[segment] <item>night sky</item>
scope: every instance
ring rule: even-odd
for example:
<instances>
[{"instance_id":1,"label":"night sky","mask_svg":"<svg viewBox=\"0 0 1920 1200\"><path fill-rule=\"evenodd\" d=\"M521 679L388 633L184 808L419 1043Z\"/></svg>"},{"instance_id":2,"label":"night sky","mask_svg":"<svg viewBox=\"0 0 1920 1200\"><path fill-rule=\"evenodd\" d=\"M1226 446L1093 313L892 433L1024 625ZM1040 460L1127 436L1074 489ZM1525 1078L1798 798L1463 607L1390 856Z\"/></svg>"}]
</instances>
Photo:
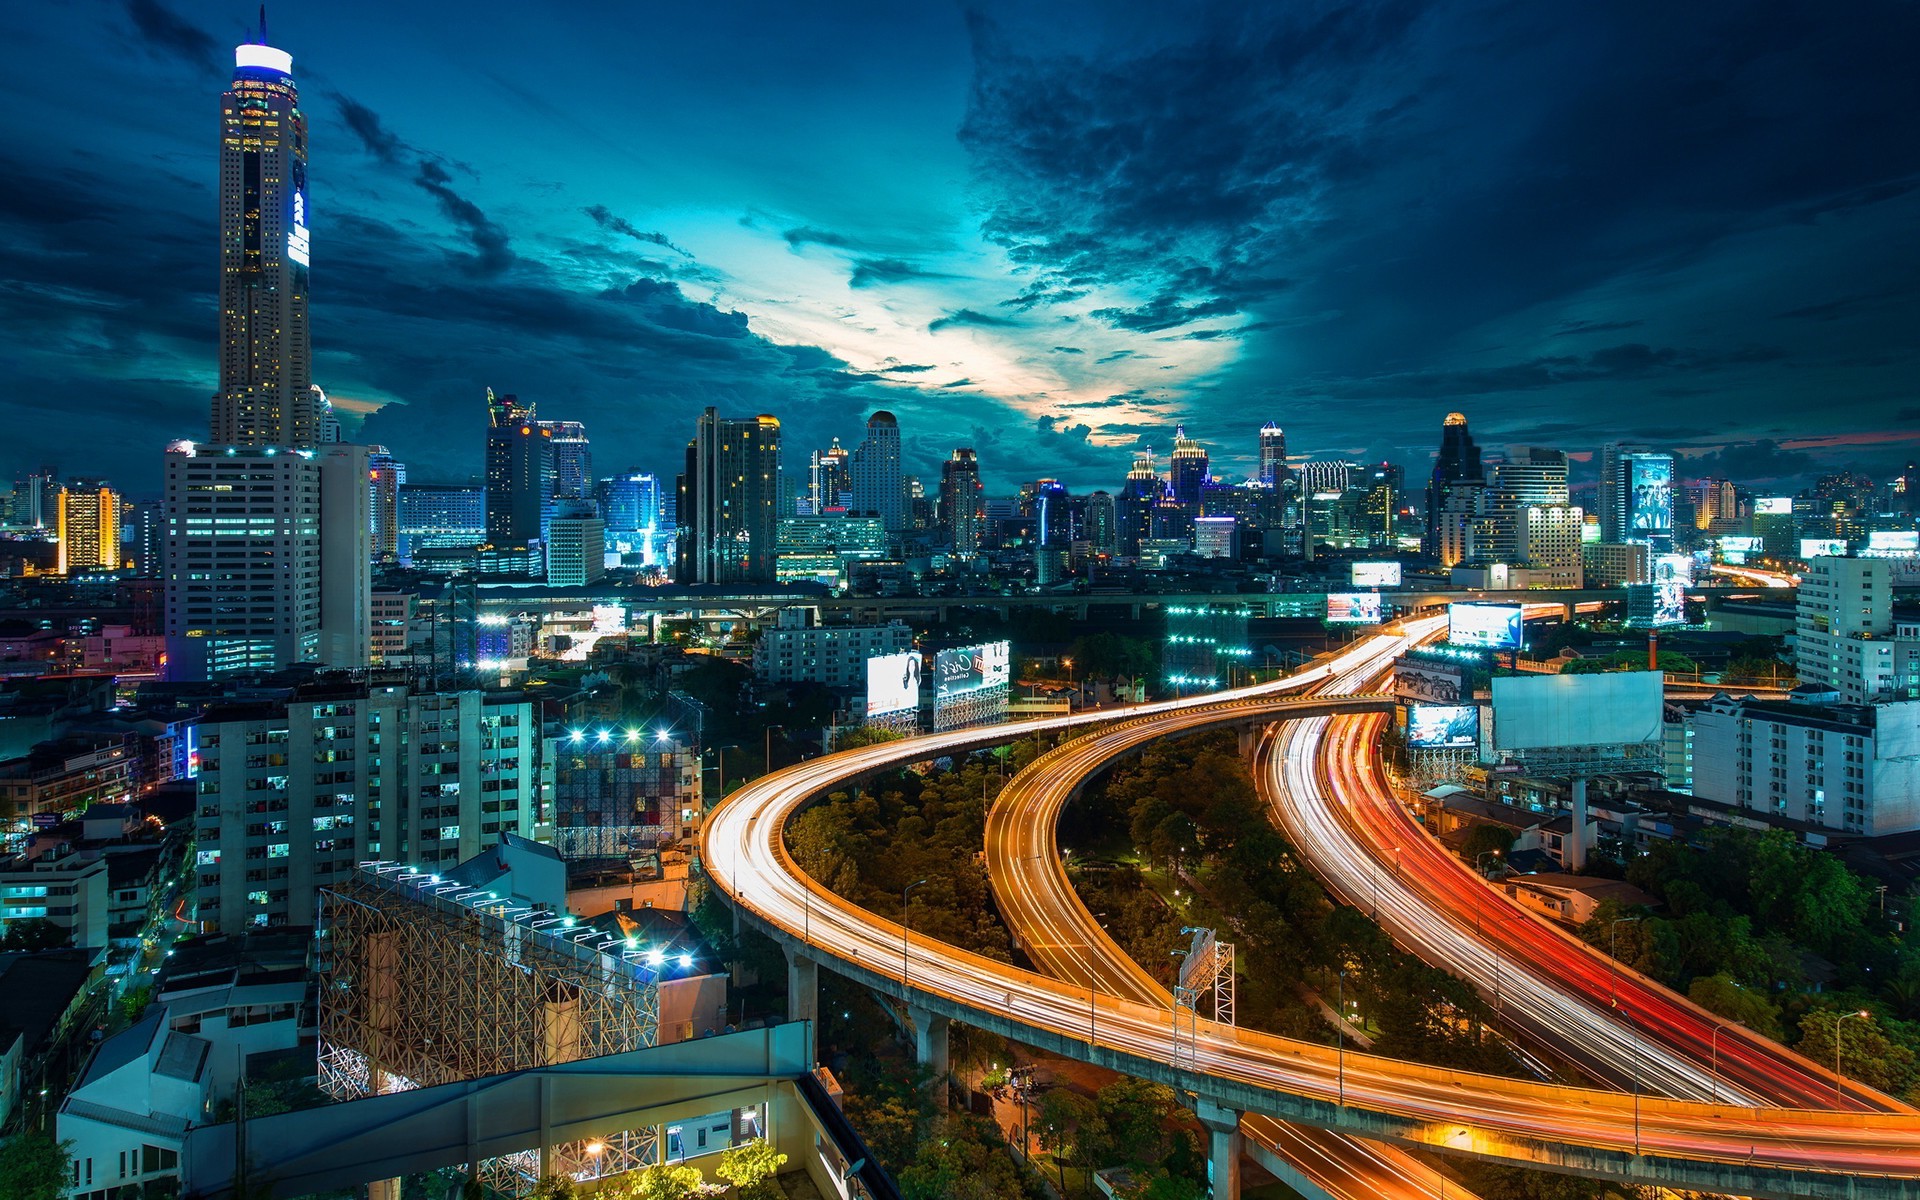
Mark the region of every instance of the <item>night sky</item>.
<instances>
[{"instance_id":1,"label":"night sky","mask_svg":"<svg viewBox=\"0 0 1920 1200\"><path fill-rule=\"evenodd\" d=\"M700 407L783 418L790 470L834 433L851 446L874 407L899 413L910 469L931 476L954 444L976 445L992 492L1047 474L1077 489L1118 484L1138 443L1167 452L1176 420L1212 446L1220 474L1245 473L1263 420L1282 422L1296 456L1340 454L1426 466L1446 411L1465 410L1482 444L1536 442L1583 454L1607 439L1641 440L1694 457L1683 473L1785 481L1845 465L1880 473L1920 451L1920 5L1909 3L1126 4L1122 3L537 3L332 0L270 8L270 41L290 52L311 128L314 377L421 481L463 479L479 470L486 386L537 402L541 416L586 421L601 474L632 466L671 474ZM154 491L166 442L202 435L214 379L218 101L256 12L249 4L75 0L0 5L0 399L9 433L0 469L107 475L134 493Z\"/></svg>"}]
</instances>

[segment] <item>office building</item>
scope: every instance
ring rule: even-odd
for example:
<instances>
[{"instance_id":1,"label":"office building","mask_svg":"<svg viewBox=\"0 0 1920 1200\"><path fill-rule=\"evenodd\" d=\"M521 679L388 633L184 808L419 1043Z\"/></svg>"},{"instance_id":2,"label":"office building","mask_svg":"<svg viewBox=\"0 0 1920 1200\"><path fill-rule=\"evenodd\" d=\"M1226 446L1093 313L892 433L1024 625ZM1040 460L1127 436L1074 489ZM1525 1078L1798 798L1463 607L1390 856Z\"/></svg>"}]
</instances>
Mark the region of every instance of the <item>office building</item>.
<instances>
[{"instance_id":1,"label":"office building","mask_svg":"<svg viewBox=\"0 0 1920 1200\"><path fill-rule=\"evenodd\" d=\"M1598 492L1603 542L1639 542L1647 544L1655 556L1673 550L1675 461L1671 454L1654 452L1622 443L1610 443L1602 447Z\"/></svg>"},{"instance_id":2,"label":"office building","mask_svg":"<svg viewBox=\"0 0 1920 1200\"><path fill-rule=\"evenodd\" d=\"M659 483L652 473L629 471L600 481L596 492L600 511L608 536L622 538L653 532L659 526L660 514Z\"/></svg>"},{"instance_id":3,"label":"office building","mask_svg":"<svg viewBox=\"0 0 1920 1200\"><path fill-rule=\"evenodd\" d=\"M591 499L593 495L593 476L590 444L583 422L555 420L538 422L548 433L553 456L552 499Z\"/></svg>"},{"instance_id":4,"label":"office building","mask_svg":"<svg viewBox=\"0 0 1920 1200\"><path fill-rule=\"evenodd\" d=\"M1119 530L1118 513L1114 497L1104 490L1096 490L1087 497L1083 530L1091 552L1098 556L1113 557L1119 554Z\"/></svg>"},{"instance_id":5,"label":"office building","mask_svg":"<svg viewBox=\"0 0 1920 1200\"><path fill-rule=\"evenodd\" d=\"M383 445L367 446L370 513L370 550L375 561L399 561L399 527L398 494L406 479L406 466L393 457Z\"/></svg>"},{"instance_id":6,"label":"office building","mask_svg":"<svg viewBox=\"0 0 1920 1200\"><path fill-rule=\"evenodd\" d=\"M1652 579L1650 549L1643 543L1583 542L1580 548L1585 587L1609 588L1650 583Z\"/></svg>"},{"instance_id":7,"label":"office building","mask_svg":"<svg viewBox=\"0 0 1920 1200\"><path fill-rule=\"evenodd\" d=\"M547 548L546 577L548 583L557 586L580 586L596 582L605 575L605 535L603 522L589 502L562 499L558 510L551 520Z\"/></svg>"},{"instance_id":8,"label":"office building","mask_svg":"<svg viewBox=\"0 0 1920 1200\"><path fill-rule=\"evenodd\" d=\"M687 444L684 470L677 481L678 511L682 541L676 570L682 582L716 584L774 581L776 572L781 473L780 421L768 414L750 418L723 418L710 406L698 419L695 439ZM881 412L874 421L884 417L891 426L892 416ZM895 518L900 515L896 485ZM893 480L898 484L897 452Z\"/></svg>"},{"instance_id":9,"label":"office building","mask_svg":"<svg viewBox=\"0 0 1920 1200\"><path fill-rule=\"evenodd\" d=\"M975 451L970 448L956 448L947 462L943 464L940 494L940 519L945 528L952 555L962 558L972 558L981 548L985 513L984 493Z\"/></svg>"},{"instance_id":10,"label":"office building","mask_svg":"<svg viewBox=\"0 0 1920 1200\"><path fill-rule=\"evenodd\" d=\"M1692 736L1694 795L1775 817L1801 821L1857 835L1876 837L1920 830L1920 701L1819 705L1719 698L1709 702L1686 719Z\"/></svg>"},{"instance_id":11,"label":"office building","mask_svg":"<svg viewBox=\"0 0 1920 1200\"><path fill-rule=\"evenodd\" d=\"M58 571L63 575L96 570L116 570L122 566L120 522L122 501L119 494L103 482L77 482L59 490L57 507Z\"/></svg>"},{"instance_id":12,"label":"office building","mask_svg":"<svg viewBox=\"0 0 1920 1200\"><path fill-rule=\"evenodd\" d=\"M1802 684L1837 694L1843 702L1865 703L1890 693L1894 679L1891 571L1887 559L1815 557L1802 575L1796 602L1795 643L1797 670Z\"/></svg>"},{"instance_id":13,"label":"office building","mask_svg":"<svg viewBox=\"0 0 1920 1200\"><path fill-rule=\"evenodd\" d=\"M1722 478L1708 478L1698 485L1694 511L1694 526L1700 530L1725 530L1739 517L1737 492L1733 481Z\"/></svg>"},{"instance_id":14,"label":"office building","mask_svg":"<svg viewBox=\"0 0 1920 1200\"><path fill-rule=\"evenodd\" d=\"M1423 542L1423 552L1430 557L1445 559L1442 553L1444 514L1458 513L1460 505L1449 503L1455 491L1462 487L1477 489L1484 484L1481 452L1470 433L1464 413L1452 412L1444 418L1441 443L1429 480L1426 496L1426 532Z\"/></svg>"},{"instance_id":15,"label":"office building","mask_svg":"<svg viewBox=\"0 0 1920 1200\"><path fill-rule=\"evenodd\" d=\"M843 448L836 436L828 449L811 452L806 499L810 513L800 515L820 515L832 509L844 508L852 504L852 483L850 453Z\"/></svg>"},{"instance_id":16,"label":"office building","mask_svg":"<svg viewBox=\"0 0 1920 1200\"><path fill-rule=\"evenodd\" d=\"M22 854L0 859L0 937L17 921L46 921L67 932L76 947L106 949L108 942L110 898L108 862L101 856L83 856L66 845L33 858Z\"/></svg>"},{"instance_id":17,"label":"office building","mask_svg":"<svg viewBox=\"0 0 1920 1200\"><path fill-rule=\"evenodd\" d=\"M1187 436L1184 425L1176 426L1175 441L1171 459L1169 485L1176 503L1197 513L1200 504L1202 490L1210 477L1210 465L1208 453L1198 441Z\"/></svg>"},{"instance_id":18,"label":"office building","mask_svg":"<svg viewBox=\"0 0 1920 1200\"><path fill-rule=\"evenodd\" d=\"M402 563L411 563L416 552L423 549L479 546L487 541L487 495L484 487L476 485L403 484L397 491L397 550Z\"/></svg>"},{"instance_id":19,"label":"office building","mask_svg":"<svg viewBox=\"0 0 1920 1200\"><path fill-rule=\"evenodd\" d=\"M1286 453L1286 440L1283 428L1272 422L1268 422L1260 429L1259 440L1258 469L1255 480L1268 487L1279 488L1286 480L1288 472Z\"/></svg>"},{"instance_id":20,"label":"office building","mask_svg":"<svg viewBox=\"0 0 1920 1200\"><path fill-rule=\"evenodd\" d=\"M902 477L902 446L897 420L891 412L877 411L869 419L864 440L851 456L849 470L853 510L862 514L879 516L889 535L896 536L906 527L905 499Z\"/></svg>"},{"instance_id":21,"label":"office building","mask_svg":"<svg viewBox=\"0 0 1920 1200\"><path fill-rule=\"evenodd\" d=\"M166 513L161 503L142 503L132 509L133 536L131 549L135 574L142 579L158 579L164 577Z\"/></svg>"},{"instance_id":22,"label":"office building","mask_svg":"<svg viewBox=\"0 0 1920 1200\"><path fill-rule=\"evenodd\" d=\"M890 554L890 541L878 516L856 516L838 512L827 515L782 518L778 525L776 576L778 582L815 581L831 588L847 583L849 566L852 562L885 560Z\"/></svg>"},{"instance_id":23,"label":"office building","mask_svg":"<svg viewBox=\"0 0 1920 1200\"><path fill-rule=\"evenodd\" d=\"M777 627L764 631L754 648L753 667L755 678L768 683L811 682L837 688L864 690L866 683L866 663L869 658L901 653L912 649L912 628L898 622L881 625L815 625L810 610L786 609L781 611Z\"/></svg>"},{"instance_id":24,"label":"office building","mask_svg":"<svg viewBox=\"0 0 1920 1200\"><path fill-rule=\"evenodd\" d=\"M1343 460L1318 460L1305 463L1299 472L1302 493L1307 496L1345 493L1351 487L1354 464Z\"/></svg>"},{"instance_id":25,"label":"office building","mask_svg":"<svg viewBox=\"0 0 1920 1200\"><path fill-rule=\"evenodd\" d=\"M486 441L486 540L500 550L518 550L542 538L554 491L555 463L552 427L536 419L534 405L521 405L513 394L498 395L487 389L488 427Z\"/></svg>"},{"instance_id":26,"label":"office building","mask_svg":"<svg viewBox=\"0 0 1920 1200\"><path fill-rule=\"evenodd\" d=\"M199 917L209 931L312 922L314 889L345 879L357 862L395 856L431 869L469 857L503 832L532 832L537 809L538 730L531 703L519 694L496 692L414 692L407 687L319 683L302 688L290 698L214 705L199 725L200 775L196 831Z\"/></svg>"},{"instance_id":27,"label":"office building","mask_svg":"<svg viewBox=\"0 0 1920 1200\"><path fill-rule=\"evenodd\" d=\"M1150 447L1142 447L1135 456L1118 501L1118 526L1120 551L1130 557L1139 554L1141 541L1153 538L1153 514L1166 489L1164 482L1156 470L1154 454Z\"/></svg>"},{"instance_id":28,"label":"office building","mask_svg":"<svg viewBox=\"0 0 1920 1200\"><path fill-rule=\"evenodd\" d=\"M1236 518L1230 515L1222 516L1202 516L1194 518L1194 551L1199 557L1226 559L1235 557L1235 540Z\"/></svg>"},{"instance_id":29,"label":"office building","mask_svg":"<svg viewBox=\"0 0 1920 1200\"><path fill-rule=\"evenodd\" d=\"M307 173L306 117L300 109L288 52L264 45L248 44L236 47L234 78L222 101L219 180L220 348L218 389L213 398L209 440L222 446L311 448L318 443L320 416L312 383L308 299L310 212Z\"/></svg>"}]
</instances>

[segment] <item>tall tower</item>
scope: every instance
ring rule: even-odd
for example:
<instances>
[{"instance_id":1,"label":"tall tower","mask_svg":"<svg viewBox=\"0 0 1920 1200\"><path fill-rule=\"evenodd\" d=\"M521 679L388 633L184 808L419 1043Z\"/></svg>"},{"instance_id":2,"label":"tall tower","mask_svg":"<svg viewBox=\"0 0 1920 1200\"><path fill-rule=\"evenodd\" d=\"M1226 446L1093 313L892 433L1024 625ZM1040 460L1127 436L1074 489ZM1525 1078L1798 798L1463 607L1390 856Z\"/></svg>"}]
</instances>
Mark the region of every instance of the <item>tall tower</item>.
<instances>
[{"instance_id":1,"label":"tall tower","mask_svg":"<svg viewBox=\"0 0 1920 1200\"><path fill-rule=\"evenodd\" d=\"M695 439L686 446L686 469L677 482L678 518L684 536L677 568L681 582L719 584L774 581L780 489L780 423L775 417L723 418L709 406L698 419Z\"/></svg>"},{"instance_id":2,"label":"tall tower","mask_svg":"<svg viewBox=\"0 0 1920 1200\"><path fill-rule=\"evenodd\" d=\"M397 559L399 550L399 523L398 500L400 490L406 483L406 465L394 458L383 445L368 446L368 481L370 508L371 555L376 560Z\"/></svg>"},{"instance_id":3,"label":"tall tower","mask_svg":"<svg viewBox=\"0 0 1920 1200\"><path fill-rule=\"evenodd\" d=\"M210 439L223 445L310 448L319 440L321 415L312 385L308 303L310 205L307 192L307 130L291 71L291 55L269 45L250 43L236 47L233 84L223 96L219 179L220 223L220 353L218 390L213 398Z\"/></svg>"},{"instance_id":4,"label":"tall tower","mask_svg":"<svg viewBox=\"0 0 1920 1200\"><path fill-rule=\"evenodd\" d=\"M1201 499L1201 493L1209 477L1209 458L1206 451L1197 440L1187 437L1183 426L1177 426L1171 465L1171 487L1176 503L1197 509Z\"/></svg>"},{"instance_id":5,"label":"tall tower","mask_svg":"<svg viewBox=\"0 0 1920 1200\"><path fill-rule=\"evenodd\" d=\"M940 517L948 532L953 555L969 559L978 552L985 520L984 494L975 450L962 447L954 450L949 461L943 464L940 494Z\"/></svg>"},{"instance_id":6,"label":"tall tower","mask_svg":"<svg viewBox=\"0 0 1920 1200\"><path fill-rule=\"evenodd\" d=\"M1118 533L1121 552L1130 556L1138 553L1140 540L1152 537L1152 519L1154 510L1165 490L1165 484L1157 472L1154 454L1150 447L1143 447L1136 455L1127 476L1118 504Z\"/></svg>"},{"instance_id":7,"label":"tall tower","mask_svg":"<svg viewBox=\"0 0 1920 1200\"><path fill-rule=\"evenodd\" d=\"M121 498L105 482L76 482L72 488L60 488L56 517L59 574L65 575L83 571L116 569L121 566L120 545Z\"/></svg>"},{"instance_id":8,"label":"tall tower","mask_svg":"<svg viewBox=\"0 0 1920 1200\"><path fill-rule=\"evenodd\" d=\"M1286 439L1283 429L1275 423L1269 421L1261 428L1259 436L1259 461L1257 481L1269 487L1278 487L1285 480L1287 472L1286 451Z\"/></svg>"},{"instance_id":9,"label":"tall tower","mask_svg":"<svg viewBox=\"0 0 1920 1200\"><path fill-rule=\"evenodd\" d=\"M592 495L593 476L590 444L583 422L556 420L539 422L540 426L550 432L553 458L553 498L558 499L589 499Z\"/></svg>"},{"instance_id":10,"label":"tall tower","mask_svg":"<svg viewBox=\"0 0 1920 1200\"><path fill-rule=\"evenodd\" d=\"M896 417L883 409L869 418L864 439L851 458L851 486L855 510L880 516L888 535L898 535L905 526L901 457L901 439Z\"/></svg>"},{"instance_id":11,"label":"tall tower","mask_svg":"<svg viewBox=\"0 0 1920 1200\"><path fill-rule=\"evenodd\" d=\"M1479 486L1483 482L1481 452L1470 434L1465 414L1452 412L1444 420L1441 444L1430 479L1426 499L1426 531L1423 543L1423 552L1431 557L1440 555L1442 514L1450 494L1461 485Z\"/></svg>"},{"instance_id":12,"label":"tall tower","mask_svg":"<svg viewBox=\"0 0 1920 1200\"><path fill-rule=\"evenodd\" d=\"M489 388L487 392L488 425L486 445L486 522L488 539L497 549L519 549L542 537L553 494L554 462L551 427L535 419L533 405L521 405L514 394L497 395Z\"/></svg>"}]
</instances>

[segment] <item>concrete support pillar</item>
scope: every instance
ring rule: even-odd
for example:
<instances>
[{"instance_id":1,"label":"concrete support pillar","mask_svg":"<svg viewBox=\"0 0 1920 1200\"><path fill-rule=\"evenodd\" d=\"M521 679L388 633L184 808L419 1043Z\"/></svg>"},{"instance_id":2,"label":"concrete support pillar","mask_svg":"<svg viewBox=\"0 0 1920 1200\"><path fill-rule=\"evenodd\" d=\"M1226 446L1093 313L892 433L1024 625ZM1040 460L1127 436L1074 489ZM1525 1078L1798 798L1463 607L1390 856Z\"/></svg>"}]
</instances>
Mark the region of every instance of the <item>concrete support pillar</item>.
<instances>
[{"instance_id":1,"label":"concrete support pillar","mask_svg":"<svg viewBox=\"0 0 1920 1200\"><path fill-rule=\"evenodd\" d=\"M1241 1162L1244 1146L1239 1124L1240 1113L1202 1099L1197 1102L1196 1114L1209 1133L1209 1178L1213 1200L1237 1200L1240 1194Z\"/></svg>"},{"instance_id":2,"label":"concrete support pillar","mask_svg":"<svg viewBox=\"0 0 1920 1200\"><path fill-rule=\"evenodd\" d=\"M1571 871L1579 871L1585 867L1587 855L1586 841L1588 818L1587 790L1588 782L1584 776L1574 776L1571 781L1571 814L1569 840L1563 848L1566 868Z\"/></svg>"},{"instance_id":3,"label":"concrete support pillar","mask_svg":"<svg viewBox=\"0 0 1920 1200\"><path fill-rule=\"evenodd\" d=\"M669 1139L668 1126L664 1123L653 1127L655 1142L653 1161L654 1165L663 1165L668 1161L669 1149Z\"/></svg>"},{"instance_id":4,"label":"concrete support pillar","mask_svg":"<svg viewBox=\"0 0 1920 1200\"><path fill-rule=\"evenodd\" d=\"M1251 726L1243 726L1238 731L1238 752L1243 761L1252 762L1259 735L1259 730Z\"/></svg>"},{"instance_id":5,"label":"concrete support pillar","mask_svg":"<svg viewBox=\"0 0 1920 1200\"><path fill-rule=\"evenodd\" d=\"M816 1056L818 1012L818 964L797 947L787 947L785 951L787 962L787 1014L789 1020L809 1022L808 1047L808 1060L813 1061Z\"/></svg>"},{"instance_id":6,"label":"concrete support pillar","mask_svg":"<svg viewBox=\"0 0 1920 1200\"><path fill-rule=\"evenodd\" d=\"M915 1031L916 1062L929 1067L943 1091L949 1070L949 1018L909 1005L908 1014Z\"/></svg>"}]
</instances>

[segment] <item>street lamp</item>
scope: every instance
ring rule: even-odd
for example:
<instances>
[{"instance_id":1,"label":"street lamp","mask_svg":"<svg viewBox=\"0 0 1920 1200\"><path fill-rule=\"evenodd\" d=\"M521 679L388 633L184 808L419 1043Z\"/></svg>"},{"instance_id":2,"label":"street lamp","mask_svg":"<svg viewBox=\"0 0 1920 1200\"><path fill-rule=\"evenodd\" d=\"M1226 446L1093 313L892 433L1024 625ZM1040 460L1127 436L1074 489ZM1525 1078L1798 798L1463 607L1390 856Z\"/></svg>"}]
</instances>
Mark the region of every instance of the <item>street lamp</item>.
<instances>
[{"instance_id":1,"label":"street lamp","mask_svg":"<svg viewBox=\"0 0 1920 1200\"><path fill-rule=\"evenodd\" d=\"M902 892L903 967L903 1002L908 1002L909 952L908 895L912 890L930 882L925 878L903 886Z\"/></svg>"},{"instance_id":2,"label":"street lamp","mask_svg":"<svg viewBox=\"0 0 1920 1200\"><path fill-rule=\"evenodd\" d=\"M1640 917L1637 915L1613 919L1608 925L1609 959L1609 995L1610 1005L1617 1005L1617 984L1618 964L1614 948L1614 937L1617 926L1621 923L1639 921Z\"/></svg>"},{"instance_id":3,"label":"street lamp","mask_svg":"<svg viewBox=\"0 0 1920 1200\"><path fill-rule=\"evenodd\" d=\"M765 748L764 753L764 774L771 774L774 769L772 754L772 743L771 734L776 728L785 733L785 725L775 724L769 724L764 731Z\"/></svg>"},{"instance_id":4,"label":"street lamp","mask_svg":"<svg viewBox=\"0 0 1920 1200\"><path fill-rule=\"evenodd\" d=\"M1503 851L1497 850L1491 850L1479 853L1475 858L1476 871L1485 878L1486 874L1483 863L1486 858L1491 857L1497 859L1501 857Z\"/></svg>"},{"instance_id":5,"label":"street lamp","mask_svg":"<svg viewBox=\"0 0 1920 1200\"><path fill-rule=\"evenodd\" d=\"M1842 1022L1847 1019L1867 1019L1872 1015L1867 1009L1842 1015L1836 1018L1834 1031L1835 1045L1836 1105L1843 1102L1843 1088L1844 1078L1841 1074L1841 1044Z\"/></svg>"},{"instance_id":6,"label":"street lamp","mask_svg":"<svg viewBox=\"0 0 1920 1200\"><path fill-rule=\"evenodd\" d=\"M1717 1038L1728 1026L1723 1022L1716 1025L1710 1037L1711 1069L1712 1075L1713 1097L1715 1103L1720 1103L1718 1065Z\"/></svg>"},{"instance_id":7,"label":"street lamp","mask_svg":"<svg viewBox=\"0 0 1920 1200\"><path fill-rule=\"evenodd\" d=\"M1338 1105L1344 1109L1344 1032L1346 1019L1344 997L1344 980L1346 969L1343 965L1338 972L1337 991L1336 1035Z\"/></svg>"}]
</instances>

